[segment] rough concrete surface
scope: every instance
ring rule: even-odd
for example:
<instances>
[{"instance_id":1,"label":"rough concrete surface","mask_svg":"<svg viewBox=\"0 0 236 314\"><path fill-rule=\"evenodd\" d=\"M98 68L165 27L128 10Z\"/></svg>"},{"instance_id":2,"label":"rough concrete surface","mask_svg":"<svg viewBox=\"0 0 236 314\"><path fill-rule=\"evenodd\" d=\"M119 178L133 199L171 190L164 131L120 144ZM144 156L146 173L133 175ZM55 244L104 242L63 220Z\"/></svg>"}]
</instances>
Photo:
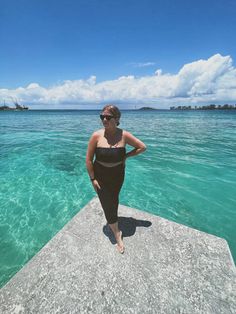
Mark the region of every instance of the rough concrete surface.
<instances>
[{"instance_id":1,"label":"rough concrete surface","mask_svg":"<svg viewBox=\"0 0 236 314\"><path fill-rule=\"evenodd\" d=\"M167 220L154 215L121 205L119 207L119 225L123 233L126 251L123 255L119 254L114 244L114 239L107 225L98 199L94 198L36 255L0 290L0 313L7 313L137 313L225 313L236 313L236 278L235 267L226 241L222 239Z\"/></svg>"}]
</instances>

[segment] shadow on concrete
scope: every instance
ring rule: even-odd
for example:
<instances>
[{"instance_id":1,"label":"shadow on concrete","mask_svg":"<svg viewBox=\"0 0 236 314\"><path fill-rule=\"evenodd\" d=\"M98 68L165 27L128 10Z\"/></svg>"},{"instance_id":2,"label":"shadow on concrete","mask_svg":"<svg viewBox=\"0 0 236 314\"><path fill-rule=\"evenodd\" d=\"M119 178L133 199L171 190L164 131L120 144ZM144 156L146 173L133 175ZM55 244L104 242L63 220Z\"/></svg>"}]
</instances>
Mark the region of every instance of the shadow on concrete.
<instances>
[{"instance_id":1,"label":"shadow on concrete","mask_svg":"<svg viewBox=\"0 0 236 314\"><path fill-rule=\"evenodd\" d=\"M145 220L138 220L131 217L124 217L120 216L122 217L118 217L118 222L119 228L122 232L123 237L129 237L134 235L137 227L149 227L153 224L149 221ZM103 230L104 234L108 237L112 244L116 244L116 241L113 233L108 224L107 224L103 226Z\"/></svg>"}]
</instances>

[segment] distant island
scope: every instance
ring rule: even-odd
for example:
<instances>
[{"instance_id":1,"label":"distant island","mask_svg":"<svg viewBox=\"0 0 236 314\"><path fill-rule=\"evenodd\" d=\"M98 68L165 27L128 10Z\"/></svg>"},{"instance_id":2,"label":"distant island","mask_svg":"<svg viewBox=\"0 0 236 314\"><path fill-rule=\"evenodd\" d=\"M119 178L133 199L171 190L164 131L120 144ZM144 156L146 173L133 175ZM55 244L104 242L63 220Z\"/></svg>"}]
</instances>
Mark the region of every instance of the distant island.
<instances>
[{"instance_id":1,"label":"distant island","mask_svg":"<svg viewBox=\"0 0 236 314\"><path fill-rule=\"evenodd\" d=\"M137 110L158 110L156 108L148 107L142 107Z\"/></svg>"},{"instance_id":2,"label":"distant island","mask_svg":"<svg viewBox=\"0 0 236 314\"><path fill-rule=\"evenodd\" d=\"M10 107L5 104L5 100L4 103L4 105L2 106L0 106L0 111L21 111L28 110L29 108L23 105L23 106L20 105L16 99L14 102L15 108Z\"/></svg>"},{"instance_id":3,"label":"distant island","mask_svg":"<svg viewBox=\"0 0 236 314\"><path fill-rule=\"evenodd\" d=\"M170 110L235 110L236 108L236 103L235 105L231 105L227 104L221 105L209 104L211 105L197 106L193 106L195 107L190 106L186 106L170 107Z\"/></svg>"}]
</instances>

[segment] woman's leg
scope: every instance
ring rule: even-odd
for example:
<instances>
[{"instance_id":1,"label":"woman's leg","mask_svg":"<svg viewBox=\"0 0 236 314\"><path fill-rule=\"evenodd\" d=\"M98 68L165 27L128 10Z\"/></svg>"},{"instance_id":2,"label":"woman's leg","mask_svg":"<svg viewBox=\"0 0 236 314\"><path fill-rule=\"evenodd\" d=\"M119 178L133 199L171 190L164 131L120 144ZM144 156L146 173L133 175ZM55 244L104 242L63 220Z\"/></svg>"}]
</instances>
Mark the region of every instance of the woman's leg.
<instances>
[{"instance_id":1,"label":"woman's leg","mask_svg":"<svg viewBox=\"0 0 236 314\"><path fill-rule=\"evenodd\" d=\"M98 191L98 194L101 204L103 208L106 219L114 235L117 242L117 247L120 253L123 253L124 249L124 247L121 235L121 231L119 230L118 223L118 218L117 214L118 206L118 195L116 195L107 189L103 187Z\"/></svg>"},{"instance_id":2,"label":"woman's leg","mask_svg":"<svg viewBox=\"0 0 236 314\"><path fill-rule=\"evenodd\" d=\"M119 200L119 193L123 183L124 179L124 166L117 168L114 173L114 169L109 169L109 171L103 167L103 172L99 173L100 166L95 162L95 177L97 177L101 188L97 192L99 198L107 221L114 235L117 242L117 247L121 254L124 252L124 247L122 239L121 232L118 227L118 215L117 215ZM107 182L107 178L109 179Z\"/></svg>"},{"instance_id":3,"label":"woman's leg","mask_svg":"<svg viewBox=\"0 0 236 314\"><path fill-rule=\"evenodd\" d=\"M114 235L117 242L117 247L119 252L122 253L124 252L124 246L121 234L121 230L120 232L118 225L118 222L115 223L111 224L109 224L109 225L111 229L112 230Z\"/></svg>"},{"instance_id":4,"label":"woman's leg","mask_svg":"<svg viewBox=\"0 0 236 314\"><path fill-rule=\"evenodd\" d=\"M117 222L118 221L117 210L118 212L118 207L117 196L112 193L110 189L109 189L105 186L101 184L100 183L101 189L99 189L97 193L105 215L108 224L113 224Z\"/></svg>"}]
</instances>

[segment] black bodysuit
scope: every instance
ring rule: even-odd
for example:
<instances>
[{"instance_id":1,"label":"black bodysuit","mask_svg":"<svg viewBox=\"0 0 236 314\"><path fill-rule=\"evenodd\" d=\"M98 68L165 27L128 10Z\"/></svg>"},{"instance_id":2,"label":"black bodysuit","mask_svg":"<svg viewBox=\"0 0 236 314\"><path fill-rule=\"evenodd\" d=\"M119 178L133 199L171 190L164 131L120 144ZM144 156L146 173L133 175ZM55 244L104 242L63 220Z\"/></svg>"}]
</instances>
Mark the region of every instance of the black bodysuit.
<instances>
[{"instance_id":1,"label":"black bodysuit","mask_svg":"<svg viewBox=\"0 0 236 314\"><path fill-rule=\"evenodd\" d=\"M124 180L125 172L125 167L123 163L113 167L106 167L97 162L98 161L109 163L114 163L123 161L125 157L126 151L125 147L105 148L101 147L97 147L95 151L96 157L94 164L94 173L97 180L101 188L97 192L106 217L108 223L112 224L118 221L118 215L117 215L119 200L119 193L121 189Z\"/></svg>"}]
</instances>

